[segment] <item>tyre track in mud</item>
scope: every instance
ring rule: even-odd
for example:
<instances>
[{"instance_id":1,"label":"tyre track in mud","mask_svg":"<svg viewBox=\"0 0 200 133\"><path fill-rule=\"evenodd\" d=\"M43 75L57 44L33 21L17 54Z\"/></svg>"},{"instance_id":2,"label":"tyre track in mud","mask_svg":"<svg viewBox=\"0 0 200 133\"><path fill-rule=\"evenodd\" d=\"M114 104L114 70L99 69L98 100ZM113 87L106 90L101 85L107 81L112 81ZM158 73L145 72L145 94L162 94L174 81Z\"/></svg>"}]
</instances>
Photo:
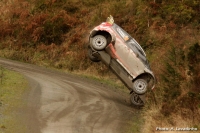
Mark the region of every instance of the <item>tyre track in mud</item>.
<instances>
[{"instance_id":1,"label":"tyre track in mud","mask_svg":"<svg viewBox=\"0 0 200 133\"><path fill-rule=\"evenodd\" d=\"M30 86L30 91L26 100L28 100L28 104L27 108L23 112L26 122L25 126L29 128L30 133L124 133L128 125L130 120L134 114L132 113L134 109L130 107L129 103L125 102L128 96L128 93L127 95L118 91L117 92L112 89L106 88L106 86L89 80L72 75L47 69L42 67L4 59L0 58L0 65L6 68L19 72L24 75L29 80Z\"/></svg>"}]
</instances>

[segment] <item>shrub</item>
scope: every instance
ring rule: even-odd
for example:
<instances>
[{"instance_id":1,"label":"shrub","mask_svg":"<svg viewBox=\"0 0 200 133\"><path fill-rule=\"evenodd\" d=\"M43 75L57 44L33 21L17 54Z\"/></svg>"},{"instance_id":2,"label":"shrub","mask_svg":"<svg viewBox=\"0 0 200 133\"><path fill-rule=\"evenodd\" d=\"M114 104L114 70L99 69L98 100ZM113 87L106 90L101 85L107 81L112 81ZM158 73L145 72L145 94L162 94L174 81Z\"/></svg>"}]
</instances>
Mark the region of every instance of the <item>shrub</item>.
<instances>
[{"instance_id":1,"label":"shrub","mask_svg":"<svg viewBox=\"0 0 200 133\"><path fill-rule=\"evenodd\" d=\"M200 93L200 79L199 81L200 77L200 70L199 72L200 64L200 54L199 56L200 50L200 45L197 43L196 43L190 47L189 50L187 57L189 70L189 75L193 76L192 77L191 82L193 84L192 89L193 87L193 91L197 92L195 93Z\"/></svg>"},{"instance_id":2,"label":"shrub","mask_svg":"<svg viewBox=\"0 0 200 133\"><path fill-rule=\"evenodd\" d=\"M183 80L183 77L181 73L181 67L184 67L183 63L182 65L183 60L181 60L181 50L176 48L173 46L171 46L171 50L169 52L167 57L165 61L165 69L163 70L163 74L160 76L162 77L164 93L163 98L163 106L161 110L161 114L162 113L165 115L171 115L169 114L176 110L175 109L174 107L176 103L176 101L181 94L182 92L181 88L181 84Z\"/></svg>"}]
</instances>

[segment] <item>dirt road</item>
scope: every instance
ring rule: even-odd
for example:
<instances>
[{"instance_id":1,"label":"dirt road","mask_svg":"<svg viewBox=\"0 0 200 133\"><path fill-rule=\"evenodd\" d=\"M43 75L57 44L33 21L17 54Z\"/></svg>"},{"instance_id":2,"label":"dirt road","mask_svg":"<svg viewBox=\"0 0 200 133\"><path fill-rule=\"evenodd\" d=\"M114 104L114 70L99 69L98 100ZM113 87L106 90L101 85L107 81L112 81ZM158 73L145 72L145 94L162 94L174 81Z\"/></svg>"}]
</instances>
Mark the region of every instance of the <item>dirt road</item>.
<instances>
[{"instance_id":1,"label":"dirt road","mask_svg":"<svg viewBox=\"0 0 200 133\"><path fill-rule=\"evenodd\" d=\"M0 65L6 68L11 69L17 71L26 76L30 83L30 91L27 96L28 104L27 108L22 111L22 116L25 121L25 126L29 129L30 133L124 133L125 129L133 115L133 108L130 107L129 103L125 101L129 95L126 95L108 88L99 83L75 76L59 72L28 64L7 60L0 58Z\"/></svg>"}]
</instances>

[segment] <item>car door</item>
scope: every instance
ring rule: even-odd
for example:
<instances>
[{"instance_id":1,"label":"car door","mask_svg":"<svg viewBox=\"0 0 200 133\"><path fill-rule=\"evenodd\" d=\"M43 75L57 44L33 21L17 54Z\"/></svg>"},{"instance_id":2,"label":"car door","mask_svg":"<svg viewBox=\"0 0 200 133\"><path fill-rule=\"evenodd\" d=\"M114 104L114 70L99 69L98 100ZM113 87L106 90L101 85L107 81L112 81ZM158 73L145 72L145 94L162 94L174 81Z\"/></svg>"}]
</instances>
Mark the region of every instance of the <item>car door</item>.
<instances>
[{"instance_id":1,"label":"car door","mask_svg":"<svg viewBox=\"0 0 200 133\"><path fill-rule=\"evenodd\" d=\"M118 58L118 59L124 66L129 72L130 73L135 77L141 73L142 73L144 69L144 65L142 63L138 58L137 56L138 56L136 51L133 50L135 49L130 47L130 46L134 46L133 44L132 37L127 33L120 27L116 25L114 28L115 28L116 34L116 45L115 43L116 54Z\"/></svg>"}]
</instances>

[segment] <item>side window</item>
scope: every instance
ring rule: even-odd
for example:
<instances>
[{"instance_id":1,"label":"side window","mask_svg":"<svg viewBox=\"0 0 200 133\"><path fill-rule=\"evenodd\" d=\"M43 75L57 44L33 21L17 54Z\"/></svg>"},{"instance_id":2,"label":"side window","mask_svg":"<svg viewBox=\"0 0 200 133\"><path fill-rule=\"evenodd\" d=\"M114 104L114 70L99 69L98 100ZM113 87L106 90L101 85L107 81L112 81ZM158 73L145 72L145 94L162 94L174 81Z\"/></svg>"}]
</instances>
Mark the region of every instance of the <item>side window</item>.
<instances>
[{"instance_id":1,"label":"side window","mask_svg":"<svg viewBox=\"0 0 200 133\"><path fill-rule=\"evenodd\" d=\"M123 29L118 26L115 26L115 29L117 32L125 42L129 40L131 38L128 33L123 30Z\"/></svg>"},{"instance_id":2,"label":"side window","mask_svg":"<svg viewBox=\"0 0 200 133\"><path fill-rule=\"evenodd\" d=\"M143 51L139 46L140 45L136 45L138 44L132 39L127 42L128 47L132 49L133 51L134 52L142 55L145 56L144 52Z\"/></svg>"}]
</instances>

